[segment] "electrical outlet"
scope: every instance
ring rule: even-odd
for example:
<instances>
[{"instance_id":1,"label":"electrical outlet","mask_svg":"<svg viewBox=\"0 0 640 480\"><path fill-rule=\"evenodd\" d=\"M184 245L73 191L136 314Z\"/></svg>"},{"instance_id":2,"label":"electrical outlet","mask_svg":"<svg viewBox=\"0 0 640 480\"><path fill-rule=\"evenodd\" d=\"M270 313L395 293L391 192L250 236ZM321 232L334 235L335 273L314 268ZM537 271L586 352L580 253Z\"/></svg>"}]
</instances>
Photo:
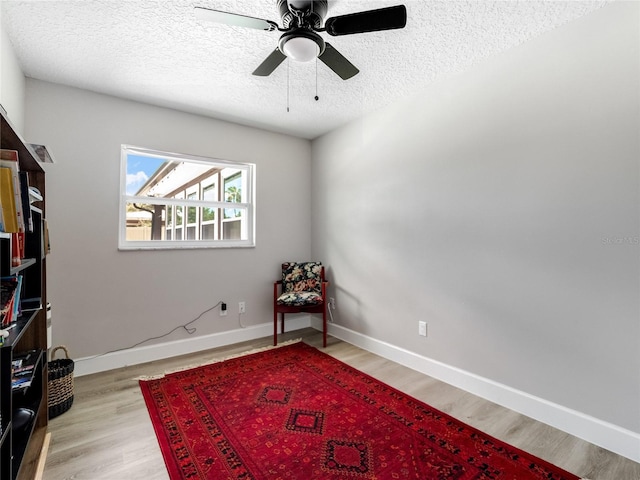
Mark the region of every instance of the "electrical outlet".
<instances>
[{"instance_id":1,"label":"electrical outlet","mask_svg":"<svg viewBox=\"0 0 640 480\"><path fill-rule=\"evenodd\" d=\"M226 316L227 314L227 304L223 302L222 302L220 306L220 316Z\"/></svg>"},{"instance_id":2,"label":"electrical outlet","mask_svg":"<svg viewBox=\"0 0 640 480\"><path fill-rule=\"evenodd\" d=\"M239 302L239 312L240 314L244 314L246 310L246 305L244 301L240 301L242 302Z\"/></svg>"},{"instance_id":3,"label":"electrical outlet","mask_svg":"<svg viewBox=\"0 0 640 480\"><path fill-rule=\"evenodd\" d=\"M427 336L427 323L423 321L419 321L419 335L422 336Z\"/></svg>"},{"instance_id":4,"label":"electrical outlet","mask_svg":"<svg viewBox=\"0 0 640 480\"><path fill-rule=\"evenodd\" d=\"M330 297L329 300L329 305L331 309L335 310L336 308L335 299L334 297Z\"/></svg>"}]
</instances>

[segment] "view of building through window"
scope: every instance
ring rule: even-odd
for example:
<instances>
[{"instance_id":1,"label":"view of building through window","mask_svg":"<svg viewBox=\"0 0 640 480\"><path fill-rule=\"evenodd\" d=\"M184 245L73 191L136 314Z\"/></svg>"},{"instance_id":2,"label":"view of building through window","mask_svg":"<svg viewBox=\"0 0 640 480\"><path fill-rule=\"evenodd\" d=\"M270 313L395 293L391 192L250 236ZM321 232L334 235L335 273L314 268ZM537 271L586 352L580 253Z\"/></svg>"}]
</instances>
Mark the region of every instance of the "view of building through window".
<instances>
[{"instance_id":1,"label":"view of building through window","mask_svg":"<svg viewBox=\"0 0 640 480\"><path fill-rule=\"evenodd\" d=\"M253 165L232 163L219 160L160 152L126 146L122 146L122 178L120 248L181 248L215 246L253 246Z\"/></svg>"}]
</instances>

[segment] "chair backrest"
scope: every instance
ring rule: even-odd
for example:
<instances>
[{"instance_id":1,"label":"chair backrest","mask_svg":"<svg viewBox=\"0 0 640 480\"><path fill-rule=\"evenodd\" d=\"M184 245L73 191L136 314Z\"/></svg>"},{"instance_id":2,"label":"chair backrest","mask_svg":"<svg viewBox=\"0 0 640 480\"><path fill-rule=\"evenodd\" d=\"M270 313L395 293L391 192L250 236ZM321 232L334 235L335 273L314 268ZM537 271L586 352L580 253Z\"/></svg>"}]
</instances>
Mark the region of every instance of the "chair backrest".
<instances>
[{"instance_id":1,"label":"chair backrest","mask_svg":"<svg viewBox=\"0 0 640 480\"><path fill-rule=\"evenodd\" d=\"M287 262L282 264L282 289L283 293L298 292L321 292L322 282L324 279L324 269L321 262Z\"/></svg>"}]
</instances>

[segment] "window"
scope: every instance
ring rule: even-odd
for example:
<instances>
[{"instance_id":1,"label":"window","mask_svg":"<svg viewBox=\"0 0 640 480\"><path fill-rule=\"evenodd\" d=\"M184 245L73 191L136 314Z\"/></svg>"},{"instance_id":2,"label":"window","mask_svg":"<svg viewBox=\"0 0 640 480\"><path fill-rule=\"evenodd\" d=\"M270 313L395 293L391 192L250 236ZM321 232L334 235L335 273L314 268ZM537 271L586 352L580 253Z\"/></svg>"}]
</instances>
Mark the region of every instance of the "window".
<instances>
[{"instance_id":1,"label":"window","mask_svg":"<svg viewBox=\"0 0 640 480\"><path fill-rule=\"evenodd\" d=\"M123 145L121 155L121 187L119 249L205 248L210 247L243 247L254 246L254 165L186 155L162 152Z\"/></svg>"}]
</instances>

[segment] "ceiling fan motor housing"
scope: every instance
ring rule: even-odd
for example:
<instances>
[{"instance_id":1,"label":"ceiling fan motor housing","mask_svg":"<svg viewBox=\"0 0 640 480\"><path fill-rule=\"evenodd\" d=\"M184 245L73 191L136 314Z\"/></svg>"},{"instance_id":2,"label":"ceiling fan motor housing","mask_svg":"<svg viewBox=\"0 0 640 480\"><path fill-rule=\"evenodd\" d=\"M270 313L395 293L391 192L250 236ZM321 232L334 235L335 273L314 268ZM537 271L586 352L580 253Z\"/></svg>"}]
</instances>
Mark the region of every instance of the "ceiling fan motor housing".
<instances>
[{"instance_id":1,"label":"ceiling fan motor housing","mask_svg":"<svg viewBox=\"0 0 640 480\"><path fill-rule=\"evenodd\" d=\"M281 16L283 27L285 29L300 27L314 29L319 29L321 28L328 9L328 0L277 0L279 12Z\"/></svg>"}]
</instances>

